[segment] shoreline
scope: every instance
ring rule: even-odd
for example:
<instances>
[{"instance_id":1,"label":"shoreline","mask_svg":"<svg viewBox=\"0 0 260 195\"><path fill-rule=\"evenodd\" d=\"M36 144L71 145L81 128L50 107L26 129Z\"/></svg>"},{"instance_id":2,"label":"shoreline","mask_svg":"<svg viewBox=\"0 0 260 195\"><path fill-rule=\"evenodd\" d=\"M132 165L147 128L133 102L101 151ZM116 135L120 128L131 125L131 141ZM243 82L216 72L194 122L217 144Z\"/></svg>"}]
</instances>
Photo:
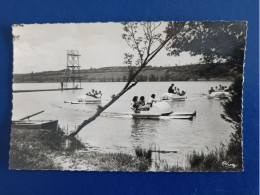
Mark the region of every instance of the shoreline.
<instances>
[{"instance_id":1,"label":"shoreline","mask_svg":"<svg viewBox=\"0 0 260 195\"><path fill-rule=\"evenodd\" d=\"M142 83L142 82L146 83L163 82L167 83L172 82L207 82L214 81L218 81L222 82L220 81L232 82L232 79L220 78L218 79L211 79L207 80L207 79L189 80L184 80L168 81L138 81ZM50 81L38 82L34 81L26 82L17 82L13 81L13 84L21 84L40 83L38 84L47 83L51 83L58 84L56 83L60 84L60 82L58 81ZM127 81L113 81L115 82L109 81L81 81L81 83L124 83Z\"/></svg>"},{"instance_id":2,"label":"shoreline","mask_svg":"<svg viewBox=\"0 0 260 195\"><path fill-rule=\"evenodd\" d=\"M11 135L9 169L16 170L26 169L29 170L65 170L104 171L147 171L151 165L151 160L144 158L139 158L133 154L117 153L104 153L89 151L74 137L67 139L61 131L55 131L43 129L24 129L12 128Z\"/></svg>"}]
</instances>

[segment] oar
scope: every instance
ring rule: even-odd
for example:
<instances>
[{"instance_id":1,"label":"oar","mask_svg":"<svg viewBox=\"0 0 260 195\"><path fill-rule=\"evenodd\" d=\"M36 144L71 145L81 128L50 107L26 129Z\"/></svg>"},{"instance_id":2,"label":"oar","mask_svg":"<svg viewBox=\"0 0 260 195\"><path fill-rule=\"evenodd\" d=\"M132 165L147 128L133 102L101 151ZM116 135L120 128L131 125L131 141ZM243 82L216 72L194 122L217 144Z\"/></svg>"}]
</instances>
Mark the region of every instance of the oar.
<instances>
[{"instance_id":1,"label":"oar","mask_svg":"<svg viewBox=\"0 0 260 195\"><path fill-rule=\"evenodd\" d=\"M25 117L20 119L21 120L29 119L29 118L39 114L45 111L43 110L41 111L36 113Z\"/></svg>"}]
</instances>

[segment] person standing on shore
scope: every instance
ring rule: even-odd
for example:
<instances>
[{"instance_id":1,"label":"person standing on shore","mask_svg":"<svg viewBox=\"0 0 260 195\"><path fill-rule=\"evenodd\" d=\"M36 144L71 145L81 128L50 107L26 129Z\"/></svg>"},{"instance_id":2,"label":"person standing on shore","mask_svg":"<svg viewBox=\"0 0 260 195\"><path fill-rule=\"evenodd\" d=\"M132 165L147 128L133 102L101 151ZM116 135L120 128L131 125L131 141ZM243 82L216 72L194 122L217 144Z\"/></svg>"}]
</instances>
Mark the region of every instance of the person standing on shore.
<instances>
[{"instance_id":1,"label":"person standing on shore","mask_svg":"<svg viewBox=\"0 0 260 195\"><path fill-rule=\"evenodd\" d=\"M63 81L61 81L61 91L63 91Z\"/></svg>"}]
</instances>

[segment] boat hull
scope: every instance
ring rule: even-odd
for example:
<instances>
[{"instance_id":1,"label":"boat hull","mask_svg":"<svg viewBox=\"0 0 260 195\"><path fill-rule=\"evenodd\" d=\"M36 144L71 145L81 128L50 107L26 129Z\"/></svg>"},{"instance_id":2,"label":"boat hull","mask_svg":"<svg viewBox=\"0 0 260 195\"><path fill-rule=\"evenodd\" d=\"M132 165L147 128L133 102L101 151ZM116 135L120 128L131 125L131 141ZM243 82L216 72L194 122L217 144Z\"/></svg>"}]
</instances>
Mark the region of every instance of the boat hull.
<instances>
[{"instance_id":1,"label":"boat hull","mask_svg":"<svg viewBox=\"0 0 260 195\"><path fill-rule=\"evenodd\" d=\"M133 118L136 119L159 119L161 115L156 115L141 113L136 113L132 114Z\"/></svg>"},{"instance_id":2,"label":"boat hull","mask_svg":"<svg viewBox=\"0 0 260 195\"><path fill-rule=\"evenodd\" d=\"M78 101L72 101L71 104L96 104L101 103L101 100L99 99L97 100L92 100Z\"/></svg>"},{"instance_id":3,"label":"boat hull","mask_svg":"<svg viewBox=\"0 0 260 195\"><path fill-rule=\"evenodd\" d=\"M141 113L136 113L132 114L133 118L136 119L187 119L192 120L194 115L171 115L173 114L165 115L156 115Z\"/></svg>"},{"instance_id":4,"label":"boat hull","mask_svg":"<svg viewBox=\"0 0 260 195\"><path fill-rule=\"evenodd\" d=\"M212 99L227 99L231 96L229 92L213 92L207 96L209 97L207 98Z\"/></svg>"},{"instance_id":5,"label":"boat hull","mask_svg":"<svg viewBox=\"0 0 260 195\"><path fill-rule=\"evenodd\" d=\"M184 101L188 98L185 96L180 96L176 94L167 93L163 93L165 94L162 94L161 99L163 101L170 101L168 102L175 101Z\"/></svg>"},{"instance_id":6,"label":"boat hull","mask_svg":"<svg viewBox=\"0 0 260 195\"><path fill-rule=\"evenodd\" d=\"M13 128L28 129L42 129L57 130L58 124L58 120L31 120L27 121L14 121L12 122L12 126Z\"/></svg>"}]
</instances>

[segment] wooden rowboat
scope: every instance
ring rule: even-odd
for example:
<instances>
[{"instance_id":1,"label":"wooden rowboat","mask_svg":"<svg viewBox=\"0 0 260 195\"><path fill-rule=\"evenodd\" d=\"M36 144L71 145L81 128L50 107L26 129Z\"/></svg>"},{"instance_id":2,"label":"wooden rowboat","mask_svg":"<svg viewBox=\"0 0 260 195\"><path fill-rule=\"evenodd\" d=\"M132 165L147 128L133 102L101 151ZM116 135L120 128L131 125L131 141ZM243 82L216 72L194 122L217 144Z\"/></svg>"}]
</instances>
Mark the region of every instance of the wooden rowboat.
<instances>
[{"instance_id":1,"label":"wooden rowboat","mask_svg":"<svg viewBox=\"0 0 260 195\"><path fill-rule=\"evenodd\" d=\"M57 130L58 124L58 120L20 120L18 121L12 121L12 126L13 128L28 129L42 129Z\"/></svg>"},{"instance_id":2,"label":"wooden rowboat","mask_svg":"<svg viewBox=\"0 0 260 195\"><path fill-rule=\"evenodd\" d=\"M15 121L12 121L12 126L13 128L28 129L42 129L57 130L58 126L58 120L30 120L31 117L35 116L44 112L44 110L39 112L38 112L28 116L24 117L19 120Z\"/></svg>"}]
</instances>

